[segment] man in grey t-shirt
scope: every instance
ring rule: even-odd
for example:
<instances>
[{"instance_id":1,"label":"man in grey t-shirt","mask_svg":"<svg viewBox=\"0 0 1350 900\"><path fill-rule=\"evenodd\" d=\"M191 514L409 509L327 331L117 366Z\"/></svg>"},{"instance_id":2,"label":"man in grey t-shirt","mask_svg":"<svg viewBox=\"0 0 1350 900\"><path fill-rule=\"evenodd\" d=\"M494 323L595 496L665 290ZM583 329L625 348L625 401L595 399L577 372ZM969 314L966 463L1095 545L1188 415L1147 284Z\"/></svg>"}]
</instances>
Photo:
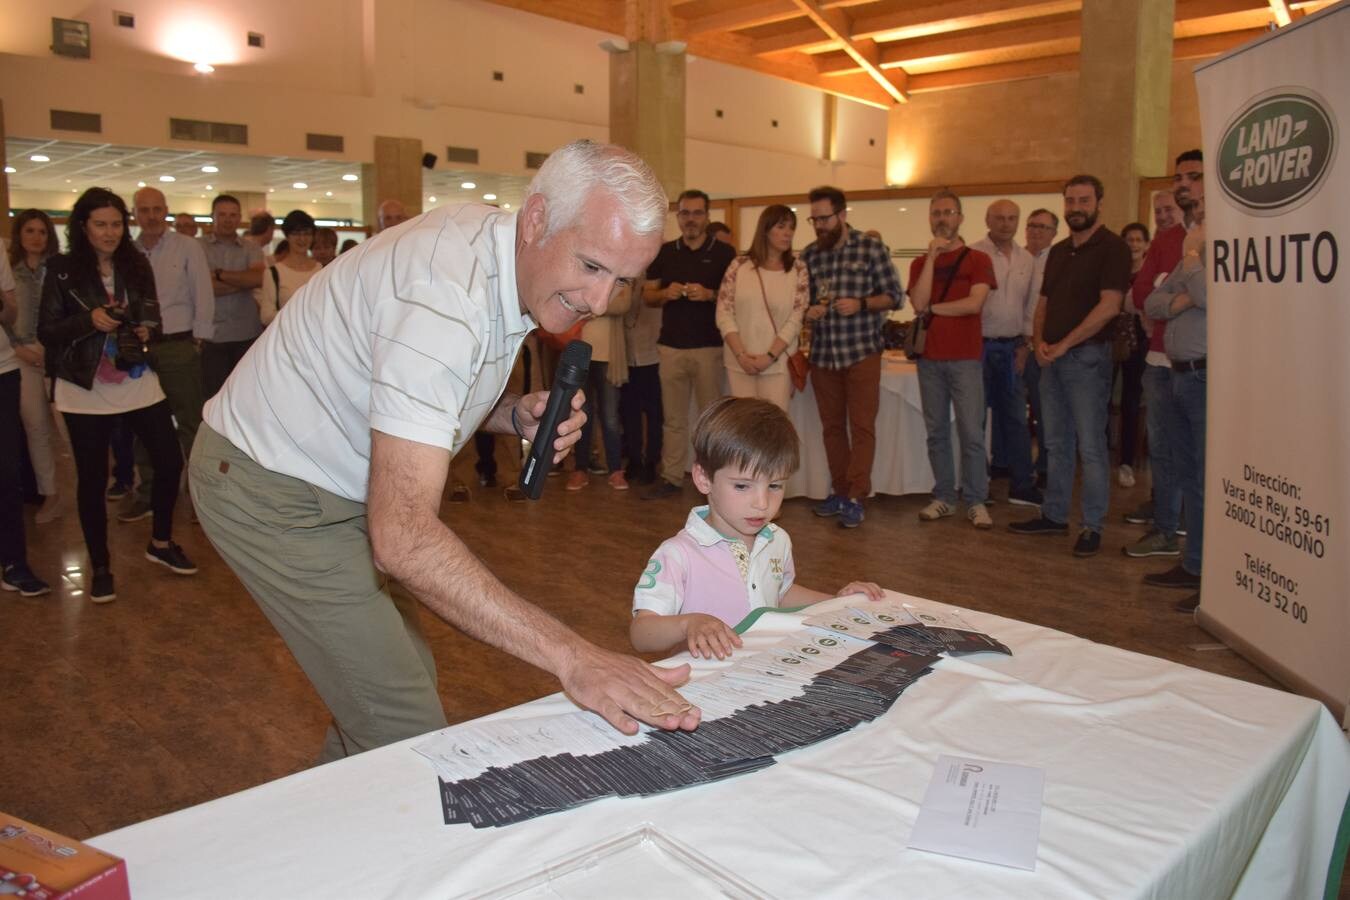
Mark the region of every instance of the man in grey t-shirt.
<instances>
[{"instance_id":1,"label":"man in grey t-shirt","mask_svg":"<svg viewBox=\"0 0 1350 900\"><path fill-rule=\"evenodd\" d=\"M264 267L262 253L255 244L240 240L238 234L241 212L240 202L232 195L221 194L212 203L213 230L199 239L211 270L213 297L199 307L193 333L201 342L202 384L204 397L208 399L218 392L233 369L263 329L253 291L260 286Z\"/></svg>"}]
</instances>

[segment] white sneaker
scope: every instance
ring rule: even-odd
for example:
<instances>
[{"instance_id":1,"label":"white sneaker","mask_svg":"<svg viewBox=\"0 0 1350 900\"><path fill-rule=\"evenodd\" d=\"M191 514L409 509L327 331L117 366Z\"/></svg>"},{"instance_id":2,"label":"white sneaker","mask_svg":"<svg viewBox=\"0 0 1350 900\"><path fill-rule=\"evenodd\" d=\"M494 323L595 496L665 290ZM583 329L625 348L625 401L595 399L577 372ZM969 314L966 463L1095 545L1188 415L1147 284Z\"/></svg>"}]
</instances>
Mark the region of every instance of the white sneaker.
<instances>
[{"instance_id":1,"label":"white sneaker","mask_svg":"<svg viewBox=\"0 0 1350 900\"><path fill-rule=\"evenodd\" d=\"M922 521L934 521L946 517L951 517L954 513L954 509L946 503L935 499L922 509L918 514L918 518Z\"/></svg>"},{"instance_id":2,"label":"white sneaker","mask_svg":"<svg viewBox=\"0 0 1350 900\"><path fill-rule=\"evenodd\" d=\"M993 521L988 512L985 504L980 504L969 507L967 514L969 520L975 528L983 530L991 529L993 525Z\"/></svg>"},{"instance_id":3,"label":"white sneaker","mask_svg":"<svg viewBox=\"0 0 1350 900\"><path fill-rule=\"evenodd\" d=\"M1118 470L1118 474L1117 479L1120 486L1126 488L1134 487L1136 483L1136 479L1131 466L1127 465L1121 465Z\"/></svg>"}]
</instances>

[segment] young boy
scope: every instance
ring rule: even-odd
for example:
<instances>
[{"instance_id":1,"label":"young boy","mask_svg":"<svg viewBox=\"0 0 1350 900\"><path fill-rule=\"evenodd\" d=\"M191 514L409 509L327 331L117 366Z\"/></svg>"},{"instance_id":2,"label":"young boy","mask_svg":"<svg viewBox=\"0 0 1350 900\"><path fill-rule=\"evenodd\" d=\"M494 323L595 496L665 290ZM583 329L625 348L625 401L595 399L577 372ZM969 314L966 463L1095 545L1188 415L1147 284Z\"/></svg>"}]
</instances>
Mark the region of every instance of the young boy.
<instances>
[{"instance_id":1,"label":"young boy","mask_svg":"<svg viewBox=\"0 0 1350 900\"><path fill-rule=\"evenodd\" d=\"M723 659L743 644L732 628L753 609L765 606L797 607L826 599L829 595L796 585L790 538L784 530L771 524L783 501L784 480L799 467L798 435L785 413L776 404L758 399L723 397L709 406L699 419L694 435L693 483L707 497L708 505L693 508L681 533L661 543L635 588L630 636L633 646L642 652L664 651L684 642L694 657ZM852 582L837 595L862 594L879 601L882 589L871 582Z\"/></svg>"}]
</instances>

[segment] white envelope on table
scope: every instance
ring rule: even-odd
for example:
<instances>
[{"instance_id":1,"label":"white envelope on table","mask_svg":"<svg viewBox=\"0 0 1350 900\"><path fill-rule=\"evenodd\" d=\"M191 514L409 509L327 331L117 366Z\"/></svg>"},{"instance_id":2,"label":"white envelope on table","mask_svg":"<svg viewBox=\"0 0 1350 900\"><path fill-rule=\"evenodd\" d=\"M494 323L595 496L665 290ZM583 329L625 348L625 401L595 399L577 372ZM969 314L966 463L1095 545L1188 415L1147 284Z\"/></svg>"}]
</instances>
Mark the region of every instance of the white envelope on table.
<instances>
[{"instance_id":1,"label":"white envelope on table","mask_svg":"<svg viewBox=\"0 0 1350 900\"><path fill-rule=\"evenodd\" d=\"M921 850L1035 871L1044 784L1044 769L941 755L926 793L907 846Z\"/></svg>"}]
</instances>

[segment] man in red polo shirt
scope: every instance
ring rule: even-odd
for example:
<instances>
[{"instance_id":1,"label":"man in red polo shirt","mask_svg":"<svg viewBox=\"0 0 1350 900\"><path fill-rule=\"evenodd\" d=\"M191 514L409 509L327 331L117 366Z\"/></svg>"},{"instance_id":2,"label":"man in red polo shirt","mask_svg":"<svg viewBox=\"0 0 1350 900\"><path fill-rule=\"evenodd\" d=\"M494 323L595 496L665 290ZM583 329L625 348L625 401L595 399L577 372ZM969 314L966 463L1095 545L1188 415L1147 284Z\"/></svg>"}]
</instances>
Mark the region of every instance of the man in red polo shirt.
<instances>
[{"instance_id":1,"label":"man in red polo shirt","mask_svg":"<svg viewBox=\"0 0 1350 900\"><path fill-rule=\"evenodd\" d=\"M988 476L985 448L985 403L982 355L983 348L981 313L987 295L997 285L990 256L966 246L958 233L963 220L960 198L946 190L938 192L930 202L930 227L934 237L925 256L912 260L908 289L916 315L929 317L929 331L918 371L929 458L935 479L934 498L918 515L925 522L953 515L957 503L956 476L950 438L951 412L954 408L961 454L961 482L969 520L977 529L991 529L992 521L987 510Z\"/></svg>"}]
</instances>

